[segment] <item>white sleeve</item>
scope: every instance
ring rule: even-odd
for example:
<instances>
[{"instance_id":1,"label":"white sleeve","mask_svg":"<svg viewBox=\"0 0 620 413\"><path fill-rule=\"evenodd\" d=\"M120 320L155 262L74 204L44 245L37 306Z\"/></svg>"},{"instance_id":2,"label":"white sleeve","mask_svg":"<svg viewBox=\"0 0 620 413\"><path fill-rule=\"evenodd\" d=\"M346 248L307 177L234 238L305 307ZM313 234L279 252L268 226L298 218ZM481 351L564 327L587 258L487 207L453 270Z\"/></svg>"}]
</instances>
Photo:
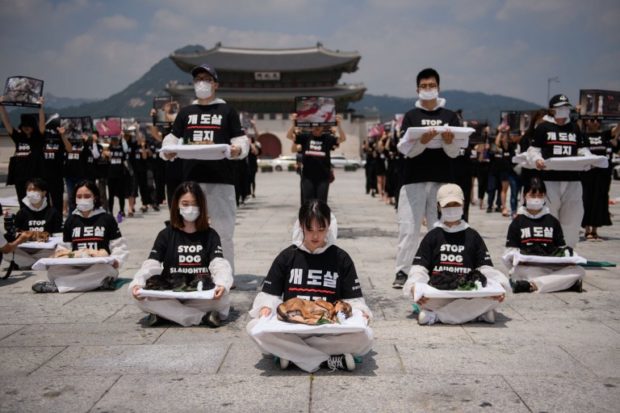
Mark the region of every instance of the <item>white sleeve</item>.
<instances>
[{"instance_id":1,"label":"white sleeve","mask_svg":"<svg viewBox=\"0 0 620 413\"><path fill-rule=\"evenodd\" d=\"M131 291L133 287L137 285L143 287L148 279L153 276L161 274L162 270L162 266L160 262L156 260L152 259L148 259L144 261L140 269L136 273L133 279L128 288L131 296Z\"/></svg>"},{"instance_id":2,"label":"white sleeve","mask_svg":"<svg viewBox=\"0 0 620 413\"><path fill-rule=\"evenodd\" d=\"M578 155L581 156L593 156L593 155L589 149L590 148L584 147L578 149Z\"/></svg>"},{"instance_id":3,"label":"white sleeve","mask_svg":"<svg viewBox=\"0 0 620 413\"><path fill-rule=\"evenodd\" d=\"M477 269L488 279L493 279L501 284L507 292L511 290L510 283L507 277L501 272L493 267L484 265Z\"/></svg>"},{"instance_id":4,"label":"white sleeve","mask_svg":"<svg viewBox=\"0 0 620 413\"><path fill-rule=\"evenodd\" d=\"M362 297L358 297L360 298L344 299L342 301L346 302L351 305L352 309L357 309L368 315L368 317L369 321L373 319L373 315L371 311L367 305L364 298Z\"/></svg>"},{"instance_id":5,"label":"white sleeve","mask_svg":"<svg viewBox=\"0 0 620 413\"><path fill-rule=\"evenodd\" d=\"M0 248L4 247L8 242L7 241L5 237L4 238L4 234L0 234Z\"/></svg>"},{"instance_id":6,"label":"white sleeve","mask_svg":"<svg viewBox=\"0 0 620 413\"><path fill-rule=\"evenodd\" d=\"M130 151L129 147L125 139L121 137L121 145L124 153L129 153Z\"/></svg>"},{"instance_id":7,"label":"white sleeve","mask_svg":"<svg viewBox=\"0 0 620 413\"><path fill-rule=\"evenodd\" d=\"M405 153L406 157L411 158L417 156L423 152L426 148L426 144L421 143L421 142L418 138L417 140L408 142L410 143L407 144L410 145L411 149L409 149L407 153Z\"/></svg>"},{"instance_id":8,"label":"white sleeve","mask_svg":"<svg viewBox=\"0 0 620 413\"><path fill-rule=\"evenodd\" d=\"M93 159L99 159L100 157L100 153L96 144L92 144L91 151L91 152L93 155Z\"/></svg>"},{"instance_id":9,"label":"white sleeve","mask_svg":"<svg viewBox=\"0 0 620 413\"><path fill-rule=\"evenodd\" d=\"M412 288L415 283L422 283L427 284L430 279L428 271L426 268L420 265L413 265L409 273L408 278L406 282L403 287L403 295L407 297L413 297Z\"/></svg>"},{"instance_id":10,"label":"white sleeve","mask_svg":"<svg viewBox=\"0 0 620 413\"><path fill-rule=\"evenodd\" d=\"M447 156L451 158L455 158L459 155L460 151L460 146L456 143L455 139L451 144L447 144L442 138L442 148L447 155Z\"/></svg>"},{"instance_id":11,"label":"white sleeve","mask_svg":"<svg viewBox=\"0 0 620 413\"><path fill-rule=\"evenodd\" d=\"M228 159L243 159L248 156L250 146L250 142L249 138L245 135L237 137L231 139L231 145L235 145L239 147L240 147L241 151L240 155L237 157Z\"/></svg>"},{"instance_id":12,"label":"white sleeve","mask_svg":"<svg viewBox=\"0 0 620 413\"><path fill-rule=\"evenodd\" d=\"M249 312L249 315L253 318L258 318L260 315L260 311L263 307L267 307L271 309L273 315L276 313L277 307L282 301L281 296L272 295L261 291L257 295L254 300L252 308Z\"/></svg>"},{"instance_id":13,"label":"white sleeve","mask_svg":"<svg viewBox=\"0 0 620 413\"><path fill-rule=\"evenodd\" d=\"M166 146L175 145L179 144L180 138L177 138L176 136L171 133L167 134L162 141L162 148ZM161 158L165 160L171 160L175 158L167 159L164 157L164 153L160 151L159 154L160 158Z\"/></svg>"},{"instance_id":14,"label":"white sleeve","mask_svg":"<svg viewBox=\"0 0 620 413\"><path fill-rule=\"evenodd\" d=\"M220 285L224 287L227 293L229 292L233 282L232 268L227 260L223 258L214 258L209 264L209 271L211 272L213 280L216 285Z\"/></svg>"},{"instance_id":15,"label":"white sleeve","mask_svg":"<svg viewBox=\"0 0 620 413\"><path fill-rule=\"evenodd\" d=\"M111 250L110 256L115 258L119 263L119 268L122 266L129 253L129 251L124 237L120 237L120 238L110 241L110 252Z\"/></svg>"},{"instance_id":16,"label":"white sleeve","mask_svg":"<svg viewBox=\"0 0 620 413\"><path fill-rule=\"evenodd\" d=\"M544 160L543 159L540 148L532 146L530 146L527 151L526 154L527 160L530 164L535 165L536 161L540 159L540 160Z\"/></svg>"}]
</instances>

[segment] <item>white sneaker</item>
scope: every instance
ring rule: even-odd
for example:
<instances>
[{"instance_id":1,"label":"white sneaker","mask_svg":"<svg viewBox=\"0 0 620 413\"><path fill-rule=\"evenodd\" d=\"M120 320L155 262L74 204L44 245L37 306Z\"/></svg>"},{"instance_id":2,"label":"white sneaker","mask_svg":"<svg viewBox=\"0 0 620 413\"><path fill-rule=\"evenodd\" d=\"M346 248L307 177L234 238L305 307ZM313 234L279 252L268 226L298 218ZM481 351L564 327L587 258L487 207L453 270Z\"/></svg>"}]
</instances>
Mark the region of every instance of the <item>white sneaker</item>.
<instances>
[{"instance_id":1,"label":"white sneaker","mask_svg":"<svg viewBox=\"0 0 620 413\"><path fill-rule=\"evenodd\" d=\"M478 317L478 319L482 321L490 324L494 324L495 322L495 310L490 310Z\"/></svg>"},{"instance_id":2,"label":"white sneaker","mask_svg":"<svg viewBox=\"0 0 620 413\"><path fill-rule=\"evenodd\" d=\"M277 360L273 360L278 364L279 364L280 369L285 370L289 367L290 361L287 359L281 358L277 358Z\"/></svg>"},{"instance_id":3,"label":"white sneaker","mask_svg":"<svg viewBox=\"0 0 620 413\"><path fill-rule=\"evenodd\" d=\"M326 367L330 369L332 372L336 370L344 370L353 371L356 367L354 358L352 354L347 353L340 355L334 355L330 356L326 362Z\"/></svg>"},{"instance_id":4,"label":"white sneaker","mask_svg":"<svg viewBox=\"0 0 620 413\"><path fill-rule=\"evenodd\" d=\"M421 325L430 325L434 324L437 320L437 315L433 311L427 310L421 310L418 315L418 324Z\"/></svg>"}]
</instances>

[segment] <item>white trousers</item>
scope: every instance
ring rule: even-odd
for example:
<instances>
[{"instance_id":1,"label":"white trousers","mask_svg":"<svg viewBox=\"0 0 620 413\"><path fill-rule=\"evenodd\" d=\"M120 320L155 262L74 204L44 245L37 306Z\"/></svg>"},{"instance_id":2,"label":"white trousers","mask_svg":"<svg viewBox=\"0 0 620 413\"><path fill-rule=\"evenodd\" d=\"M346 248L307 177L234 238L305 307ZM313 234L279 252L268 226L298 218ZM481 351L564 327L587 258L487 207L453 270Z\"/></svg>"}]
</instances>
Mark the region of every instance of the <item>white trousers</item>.
<instances>
[{"instance_id":1,"label":"white trousers","mask_svg":"<svg viewBox=\"0 0 620 413\"><path fill-rule=\"evenodd\" d=\"M511 277L514 281L525 280L532 282L537 286L537 293L545 293L565 290L573 286L579 280L585 278L585 271L582 267L575 265L568 266L554 265L537 266L523 265L518 265L512 270Z\"/></svg>"},{"instance_id":2,"label":"white trousers","mask_svg":"<svg viewBox=\"0 0 620 413\"><path fill-rule=\"evenodd\" d=\"M500 302L487 298L460 299L440 298L432 298L421 308L425 310L430 310L436 313L440 322L446 324L463 324L474 320L490 310L494 310L499 306Z\"/></svg>"},{"instance_id":3,"label":"white trousers","mask_svg":"<svg viewBox=\"0 0 620 413\"><path fill-rule=\"evenodd\" d=\"M220 237L224 258L227 259L231 266L233 276L234 274L234 248L233 239L236 215L236 206L235 189L233 185L225 184L220 184L200 183L201 188L205 194L208 212L210 220L210 224Z\"/></svg>"},{"instance_id":4,"label":"white trousers","mask_svg":"<svg viewBox=\"0 0 620 413\"><path fill-rule=\"evenodd\" d=\"M186 300L147 298L143 300L133 300L142 311L155 314L169 320L186 327L200 324L205 314L210 311L217 311L222 320L228 318L230 307L230 295L226 292L219 300L197 300L199 299Z\"/></svg>"},{"instance_id":5,"label":"white trousers","mask_svg":"<svg viewBox=\"0 0 620 413\"><path fill-rule=\"evenodd\" d=\"M363 356L371 350L374 338L372 330L368 328L365 332L334 335L302 335L287 333L263 333L252 337L251 330L258 323L259 319L252 319L245 328L263 353L270 354L289 360L301 369L307 372L317 371L322 363L328 359L330 355L337 355L349 353L355 356Z\"/></svg>"},{"instance_id":6,"label":"white trousers","mask_svg":"<svg viewBox=\"0 0 620 413\"><path fill-rule=\"evenodd\" d=\"M54 251L47 249L36 250L32 249L22 249L18 247L14 252L14 261L21 269L26 268L31 268L33 264L37 261L42 258L47 258L54 253L52 252Z\"/></svg>"},{"instance_id":7,"label":"white trousers","mask_svg":"<svg viewBox=\"0 0 620 413\"><path fill-rule=\"evenodd\" d=\"M582 194L582 185L580 181L544 181L546 188L546 202L551 214L560 221L566 244L571 247L575 247L579 238L579 232L584 212Z\"/></svg>"},{"instance_id":8,"label":"white trousers","mask_svg":"<svg viewBox=\"0 0 620 413\"><path fill-rule=\"evenodd\" d=\"M410 270L420 242L420 231L423 218L426 217L426 225L430 227L438 220L437 205L437 192L442 183L432 182L406 184L401 187L399 198L398 212L399 238L396 260L396 272L402 271L408 274Z\"/></svg>"},{"instance_id":9,"label":"white trousers","mask_svg":"<svg viewBox=\"0 0 620 413\"><path fill-rule=\"evenodd\" d=\"M71 292L91 291L99 288L106 277L118 278L118 271L111 264L95 264L87 267L81 266L62 265L49 267L47 274L49 280L55 283L60 293Z\"/></svg>"}]
</instances>

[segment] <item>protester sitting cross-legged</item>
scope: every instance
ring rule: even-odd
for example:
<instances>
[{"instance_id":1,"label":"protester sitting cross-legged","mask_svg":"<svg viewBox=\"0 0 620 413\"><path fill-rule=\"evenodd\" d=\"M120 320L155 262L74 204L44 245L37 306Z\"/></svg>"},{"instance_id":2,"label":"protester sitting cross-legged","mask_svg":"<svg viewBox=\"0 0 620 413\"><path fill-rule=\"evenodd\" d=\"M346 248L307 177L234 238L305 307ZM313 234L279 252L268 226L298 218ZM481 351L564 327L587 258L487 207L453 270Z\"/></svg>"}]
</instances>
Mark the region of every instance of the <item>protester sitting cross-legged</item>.
<instances>
[{"instance_id":1,"label":"protester sitting cross-legged","mask_svg":"<svg viewBox=\"0 0 620 413\"><path fill-rule=\"evenodd\" d=\"M525 205L518 210L518 214L509 227L506 241L507 253L514 252L520 252L521 254L546 256L565 255L566 250L571 251L566 246L561 225L558 219L551 215L549 209L545 204L546 190L545 183L538 176L531 179L528 191L525 195ZM582 267L572 264L538 264L529 263L512 267L509 261L511 282L514 293L527 292L551 292L571 289L578 292L582 291L582 280L585 275L585 271Z\"/></svg>"},{"instance_id":2,"label":"protester sitting cross-legged","mask_svg":"<svg viewBox=\"0 0 620 413\"><path fill-rule=\"evenodd\" d=\"M204 194L199 184L189 181L178 186L173 197L170 212L170 220L165 228L159 232L148 258L142 265L129 286L129 290L139 308L149 314L146 320L146 325L153 326L163 318L185 326L204 324L211 327L217 327L229 316L230 302L229 292L233 282L232 269L228 261L224 258L219 236L215 230L209 226L208 213ZM180 300L173 298L140 298L139 290L150 286L156 280L163 290L188 286L197 287L200 281L204 290L215 288L213 299L192 299Z\"/></svg>"},{"instance_id":3,"label":"protester sitting cross-legged","mask_svg":"<svg viewBox=\"0 0 620 413\"><path fill-rule=\"evenodd\" d=\"M45 232L49 235L62 232L62 215L52 206L48 205L48 187L46 182L39 178L33 178L26 182L26 196L22 201L24 205L17 213L15 217L15 226L18 233L27 232ZM15 252L14 259L15 263L21 268L30 268L38 259L50 256L49 250L41 249L26 249L18 248Z\"/></svg>"},{"instance_id":4,"label":"protester sitting cross-legged","mask_svg":"<svg viewBox=\"0 0 620 413\"><path fill-rule=\"evenodd\" d=\"M296 297L311 301L324 300L331 303L341 300L351 306L353 312L360 311L364 326L373 316L365 302L354 264L348 254L334 244L337 231L337 224L327 203L315 199L304 203L300 209L293 233L293 244L282 251L275 259L265 279L262 290L255 298L250 314L253 319L247 324L247 330L263 353L267 355L273 355L280 368L285 369L291 362L306 372L314 372L324 365L330 369L355 370L355 361L360 362L362 356L370 351L373 341L372 330L366 326L365 331L339 334L320 334L272 333L252 334L253 328L265 318L275 316L277 308L282 302Z\"/></svg>"},{"instance_id":5,"label":"protester sitting cross-legged","mask_svg":"<svg viewBox=\"0 0 620 413\"><path fill-rule=\"evenodd\" d=\"M85 180L77 183L73 197L76 208L66 220L63 230L63 242L57 246L54 257L68 260L76 258L103 257L111 257L111 263L99 263L83 266L76 266L68 262L48 267L47 274L49 281L40 281L32 285L32 289L37 293L90 291L96 289L113 290L118 276L118 268L122 265L128 254L127 245L121 234L115 219L102 208L98 189L96 183Z\"/></svg>"},{"instance_id":6,"label":"protester sitting cross-legged","mask_svg":"<svg viewBox=\"0 0 620 413\"><path fill-rule=\"evenodd\" d=\"M441 218L422 240L414 259L408 279L403 288L404 296L415 296L415 290L422 284L434 285L439 276L448 279L455 276L480 275L487 280L493 279L505 289L509 288L508 279L499 271L493 268L489 253L481 236L462 219L464 200L463 192L459 186L454 184L445 184L437 191L437 199L441 212ZM420 308L418 319L419 325L429 325L438 322L449 324L460 324L480 319L493 324L495 320L495 310L504 299L505 293L490 297L474 298L430 298L422 296L417 302Z\"/></svg>"}]
</instances>

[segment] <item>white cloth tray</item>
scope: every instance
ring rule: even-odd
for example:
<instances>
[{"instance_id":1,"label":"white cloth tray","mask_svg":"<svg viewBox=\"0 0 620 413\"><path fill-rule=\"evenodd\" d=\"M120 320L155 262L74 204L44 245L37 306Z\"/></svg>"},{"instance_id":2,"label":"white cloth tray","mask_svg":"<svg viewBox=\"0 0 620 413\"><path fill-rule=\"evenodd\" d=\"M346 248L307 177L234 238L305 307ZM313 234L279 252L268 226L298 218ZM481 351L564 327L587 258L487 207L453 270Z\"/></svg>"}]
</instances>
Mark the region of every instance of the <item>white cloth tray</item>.
<instances>
[{"instance_id":1,"label":"white cloth tray","mask_svg":"<svg viewBox=\"0 0 620 413\"><path fill-rule=\"evenodd\" d=\"M586 156L556 157L549 158L544 160L545 164L545 170L558 171L586 171L595 168L607 168L609 164L607 156L595 155L588 155ZM528 169L536 169L536 165L529 162L525 153L521 153L513 157L512 161Z\"/></svg>"},{"instance_id":2,"label":"white cloth tray","mask_svg":"<svg viewBox=\"0 0 620 413\"><path fill-rule=\"evenodd\" d=\"M210 160L221 160L230 157L230 144L190 145L176 144L174 145L170 145L162 146L161 151L163 154L176 153L177 157L183 159Z\"/></svg>"},{"instance_id":3,"label":"white cloth tray","mask_svg":"<svg viewBox=\"0 0 620 413\"><path fill-rule=\"evenodd\" d=\"M51 236L47 242L26 242L19 245L19 248L28 249L49 249L51 250L55 249L58 244L63 242L63 236Z\"/></svg>"},{"instance_id":4,"label":"white cloth tray","mask_svg":"<svg viewBox=\"0 0 620 413\"><path fill-rule=\"evenodd\" d=\"M188 299L197 299L210 300L214 299L215 289L206 290L202 291L182 292L177 292L170 290L155 290L139 289L138 292L139 297L143 298L146 297L156 298L171 299L179 299L183 300Z\"/></svg>"},{"instance_id":5,"label":"white cloth tray","mask_svg":"<svg viewBox=\"0 0 620 413\"><path fill-rule=\"evenodd\" d=\"M337 334L361 332L367 330L367 321L363 316L361 311L354 309L352 316L340 324L332 324L310 325L291 323L278 320L275 314L267 318L261 318L251 331L251 335L254 336L266 333L282 333L305 334Z\"/></svg>"},{"instance_id":6,"label":"white cloth tray","mask_svg":"<svg viewBox=\"0 0 620 413\"><path fill-rule=\"evenodd\" d=\"M530 255L524 255L517 251L510 251L505 253L502 257L503 262L507 265L517 266L519 263L542 264L569 265L585 264L588 260L574 253L574 256L557 257Z\"/></svg>"},{"instance_id":7,"label":"white cloth tray","mask_svg":"<svg viewBox=\"0 0 620 413\"><path fill-rule=\"evenodd\" d=\"M415 283L414 298L416 302L422 297L431 298L478 298L495 296L503 294L506 292L503 286L498 282L492 279L487 279L487 286L477 290L468 291L452 290L443 290L437 289L427 284L421 283Z\"/></svg>"},{"instance_id":8,"label":"white cloth tray","mask_svg":"<svg viewBox=\"0 0 620 413\"><path fill-rule=\"evenodd\" d=\"M67 265L74 266L88 266L96 264L114 264L115 258L113 257L110 256L106 257L99 257L77 258L43 258L38 260L32 267L33 270L45 270L51 266Z\"/></svg>"},{"instance_id":9,"label":"white cloth tray","mask_svg":"<svg viewBox=\"0 0 620 413\"><path fill-rule=\"evenodd\" d=\"M405 155L409 153L413 147L413 143L421 138L423 134L433 129L440 133L450 130L454 135L454 139L453 144L457 144L461 148L466 148L469 143L469 136L476 130L468 127L444 126L438 126L434 127L409 127L397 145L398 150ZM426 148L436 149L442 147L442 137L438 135L426 144Z\"/></svg>"}]
</instances>

